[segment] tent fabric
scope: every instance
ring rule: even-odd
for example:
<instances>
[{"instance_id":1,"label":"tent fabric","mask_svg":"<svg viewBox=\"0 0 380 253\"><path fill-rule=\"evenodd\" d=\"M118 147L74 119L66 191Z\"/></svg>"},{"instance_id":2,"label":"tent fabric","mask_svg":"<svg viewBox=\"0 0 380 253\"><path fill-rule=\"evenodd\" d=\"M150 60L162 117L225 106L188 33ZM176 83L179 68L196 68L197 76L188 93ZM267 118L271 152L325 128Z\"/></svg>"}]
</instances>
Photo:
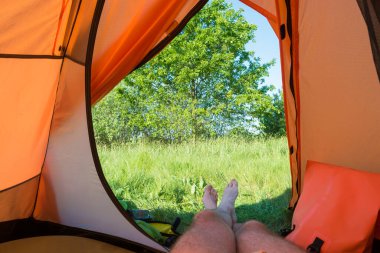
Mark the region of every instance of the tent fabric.
<instances>
[{"instance_id":1,"label":"tent fabric","mask_svg":"<svg viewBox=\"0 0 380 253\"><path fill-rule=\"evenodd\" d=\"M277 23L278 19L277 18L277 12L276 1L274 0L242 0L240 1L254 9L260 13L268 19L268 21L270 20L276 23Z\"/></svg>"},{"instance_id":2,"label":"tent fabric","mask_svg":"<svg viewBox=\"0 0 380 253\"><path fill-rule=\"evenodd\" d=\"M35 177L20 184L0 192L0 221L6 221L26 218L32 215L39 183L40 176L39 175Z\"/></svg>"},{"instance_id":3,"label":"tent fabric","mask_svg":"<svg viewBox=\"0 0 380 253\"><path fill-rule=\"evenodd\" d=\"M91 239L97 241L102 242L135 252L151 252L156 253L161 251L156 250L138 242L133 242L127 239L106 234L74 227L66 226L61 224L36 220L32 218L22 219L4 222L0 222L0 245L7 242L26 238L41 237L50 238L46 236L60 236L81 237Z\"/></svg>"},{"instance_id":4,"label":"tent fabric","mask_svg":"<svg viewBox=\"0 0 380 253\"><path fill-rule=\"evenodd\" d=\"M96 147L90 132L91 126L89 109L91 72L90 71L94 42L96 35L96 30L100 17L100 11L103 7L104 2L82 1L67 49L70 58L65 58L62 66L52 121L46 158L42 172L36 205L34 210L33 217L38 220L53 222L68 226L77 227L92 231L104 233L142 243L152 248L163 250L165 249L143 233L127 219L124 212L113 196L106 191L105 186L109 188L102 174L98 158L94 156L93 151ZM84 60L84 64L80 63Z\"/></svg>"},{"instance_id":5,"label":"tent fabric","mask_svg":"<svg viewBox=\"0 0 380 253\"><path fill-rule=\"evenodd\" d=\"M299 111L297 106L298 96L297 89L295 88L297 79L295 77L297 68L294 67L296 56L297 58L297 52L295 44L297 33L293 33L294 15L296 18L299 12L292 13L292 10L297 10L296 6L291 6L289 1L281 0L276 2L278 22L278 29L284 31L284 35L278 38L281 40L279 41L281 58L281 66L283 86L284 104L286 124L286 128L288 139L289 157L292 180L292 196L288 207L294 207L299 196L299 156L298 158L299 150L298 151L299 144L299 134L297 124L299 117ZM289 13L293 14L289 18ZM291 3L295 5L297 3Z\"/></svg>"},{"instance_id":6,"label":"tent fabric","mask_svg":"<svg viewBox=\"0 0 380 253\"><path fill-rule=\"evenodd\" d=\"M0 75L3 81L1 86L8 91L0 94L2 100L1 113L6 123L0 131L2 142L0 146L1 156L0 169L3 175L0 180L0 203L7 208L1 210L0 221L5 222L11 220L31 217L32 213L42 220L51 220L100 232L106 231L110 234L133 240L163 251L164 249L136 228L110 198L98 170L95 165L89 136L90 128L87 124L89 110L89 98L92 54L97 24L104 1L51 1L44 5L42 1L26 0L17 4L9 4L3 10L9 11L5 19L0 19L0 24L6 35L2 37L0 61L1 66ZM65 170L61 178L48 180L55 168ZM21 43L10 43L16 35L25 40ZM66 155L72 146L74 151L79 151L71 158ZM81 174L87 183L75 181L77 174ZM58 138L66 135L72 137L65 140ZM13 25L13 20L19 20L20 24ZM29 20L29 16L34 17L34 23ZM65 56L53 55L57 52ZM64 163L65 158L72 163ZM40 206L50 208L41 210ZM68 9L74 13L67 14ZM78 195L77 199L69 198ZM91 209L94 205L99 209ZM82 197L78 192L84 193ZM67 181L61 181L66 177ZM16 46L25 47L21 49Z\"/></svg>"},{"instance_id":7,"label":"tent fabric","mask_svg":"<svg viewBox=\"0 0 380 253\"><path fill-rule=\"evenodd\" d=\"M373 55L373 59L375 63L378 77L380 81L380 2L373 0L356 0L359 6L367 26Z\"/></svg>"},{"instance_id":8,"label":"tent fabric","mask_svg":"<svg viewBox=\"0 0 380 253\"><path fill-rule=\"evenodd\" d=\"M11 1L3 4L0 13L0 75L1 79L0 86L0 95L1 105L0 109L1 121L0 138L1 142L0 149L0 200L9 198L9 194L6 190L17 185L22 186L40 174L44 159L55 97L55 92L57 88L62 58L59 54L53 54L55 45L63 37L58 25L65 22L68 16L64 7L68 7L70 1L52 1L24 0L22 1ZM29 209L29 203L34 197L30 201L25 199L20 193L16 195L21 199L13 201L21 203L17 208L13 205L12 210L16 217L21 213L28 214L23 208ZM24 196L34 195L29 193ZM11 192L17 192L14 188Z\"/></svg>"},{"instance_id":9,"label":"tent fabric","mask_svg":"<svg viewBox=\"0 0 380 253\"><path fill-rule=\"evenodd\" d=\"M376 108L380 108L380 86L372 56L371 46L366 26L356 1L338 0L334 1L304 0L299 2L302 13L299 17L299 68L300 116L300 130L301 176L302 181L307 159L349 167L358 168L365 171L380 172L380 136L379 127L380 111Z\"/></svg>"},{"instance_id":10,"label":"tent fabric","mask_svg":"<svg viewBox=\"0 0 380 253\"><path fill-rule=\"evenodd\" d=\"M360 168L367 171L380 172L378 151L380 135L376 132L379 120L379 111L370 108L379 108L380 95L377 75L371 52L371 45L366 27L357 2L353 0L347 1L306 1L296 0L288 1L276 0L278 30L285 30L285 34L280 41L280 47L282 70L285 111L292 178L292 198L290 202L290 208L295 205L302 190L302 183L307 160L314 160L346 166ZM260 2L244 0L247 4L260 12L261 7Z\"/></svg>"},{"instance_id":11,"label":"tent fabric","mask_svg":"<svg viewBox=\"0 0 380 253\"><path fill-rule=\"evenodd\" d=\"M54 45L58 42L56 39L60 33L59 24L64 22L68 15L63 15L65 9L62 9L62 5L66 5L69 1L52 1L30 0L22 0L18 1L8 1L2 4L2 7L0 11L0 29L1 33L0 40L0 54L6 54L29 55L51 55L54 50Z\"/></svg>"},{"instance_id":12,"label":"tent fabric","mask_svg":"<svg viewBox=\"0 0 380 253\"><path fill-rule=\"evenodd\" d=\"M130 253L134 251L128 250L118 247L102 242L82 237L68 236L40 236L42 237L37 237L22 239L0 244L0 252L5 253L22 253L26 252L35 253L48 253L52 252L59 253L65 253L69 252L74 253L81 253L85 252L98 253Z\"/></svg>"},{"instance_id":13,"label":"tent fabric","mask_svg":"<svg viewBox=\"0 0 380 253\"><path fill-rule=\"evenodd\" d=\"M91 25L94 17L88 13L89 12L85 10L93 10L94 6L96 2L85 1L81 1L80 5L75 16L75 22L73 26L70 31L69 39L67 41L68 45L63 45L65 48L65 56L71 60L79 64L84 65L87 59L86 58L88 53L87 50L87 46L89 38Z\"/></svg>"},{"instance_id":14,"label":"tent fabric","mask_svg":"<svg viewBox=\"0 0 380 253\"><path fill-rule=\"evenodd\" d=\"M297 41L297 33L292 33L293 27L298 23L294 21L298 15L297 8L298 1L273 0L269 1L253 0L239 0L265 16L279 39L279 43L281 58L281 66L285 112L287 136L288 138L289 156L292 180L292 195L289 206L294 208L299 196L300 181L299 176L300 165L299 167L299 153L298 149L299 145L299 134L297 124L298 126L299 112L297 106L299 98L298 89L294 88L297 84L297 79L293 77L297 75L295 66L297 57L297 49L295 41ZM291 12L292 16L288 17Z\"/></svg>"},{"instance_id":15,"label":"tent fabric","mask_svg":"<svg viewBox=\"0 0 380 253\"><path fill-rule=\"evenodd\" d=\"M178 25L184 20L184 24L188 21L187 14L195 15L191 9L197 10L204 5L207 1L189 0L183 0L129 1L119 0L105 5L102 15L99 27L98 36L95 47L92 80L92 104L96 103L114 87L122 79L144 60L147 61L146 56L153 50L155 54L150 54L150 58L158 52L156 47L162 48L161 42L165 42L165 45L171 40L165 41L166 38L174 37L179 31L173 32ZM127 13L119 11L121 9L126 10Z\"/></svg>"},{"instance_id":16,"label":"tent fabric","mask_svg":"<svg viewBox=\"0 0 380 253\"><path fill-rule=\"evenodd\" d=\"M279 39L280 37L279 30L278 15L277 11L276 0L240 0L240 1L254 9L265 17L266 17L273 30L276 34Z\"/></svg>"},{"instance_id":17,"label":"tent fabric","mask_svg":"<svg viewBox=\"0 0 380 253\"><path fill-rule=\"evenodd\" d=\"M84 77L85 67L70 60L65 60L61 74L60 87L57 94L56 108L54 114L50 136L50 140L41 179L36 206L33 217L38 220L48 221L93 231L101 232L142 243L153 248L164 249L143 234L132 225L115 205L105 190L99 178L92 152L87 123L85 97Z\"/></svg>"},{"instance_id":18,"label":"tent fabric","mask_svg":"<svg viewBox=\"0 0 380 253\"><path fill-rule=\"evenodd\" d=\"M40 174L45 154L50 124L51 117L53 110L56 89L57 89L61 59L33 58L5 58L0 56L0 76L2 77L0 99L2 106L0 106L1 123L0 138L1 142L0 149L0 190L1 191L30 179Z\"/></svg>"}]
</instances>

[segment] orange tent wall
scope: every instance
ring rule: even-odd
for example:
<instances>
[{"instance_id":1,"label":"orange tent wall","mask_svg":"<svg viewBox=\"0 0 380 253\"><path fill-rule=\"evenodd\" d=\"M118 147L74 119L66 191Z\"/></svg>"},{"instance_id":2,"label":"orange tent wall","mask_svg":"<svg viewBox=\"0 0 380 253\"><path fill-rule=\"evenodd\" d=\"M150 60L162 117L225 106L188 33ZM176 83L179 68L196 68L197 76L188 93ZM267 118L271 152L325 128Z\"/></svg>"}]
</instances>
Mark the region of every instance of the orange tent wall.
<instances>
[{"instance_id":1,"label":"orange tent wall","mask_svg":"<svg viewBox=\"0 0 380 253\"><path fill-rule=\"evenodd\" d=\"M0 40L0 99L1 103L0 110L1 119L0 130L0 221L24 218L30 216L33 209L39 177L44 160L55 98L62 58L57 52L54 46L62 37L59 23L64 27L68 17L65 7L70 6L71 1L66 1L64 7L61 1L50 1L26 0L8 2L0 9L0 29L1 33Z\"/></svg>"},{"instance_id":2,"label":"orange tent wall","mask_svg":"<svg viewBox=\"0 0 380 253\"><path fill-rule=\"evenodd\" d=\"M2 92L0 93L2 122L0 133L0 175L0 194L14 186L39 177L44 162L49 135L51 120L64 57L84 65L87 51L82 49L86 42L86 25L91 25L91 18L78 15L80 8L86 8L82 2L77 0L48 1L32 0L8 2L0 11L0 72ZM139 64L151 57L170 41L179 30L206 2L194 0L184 1L115 1L106 2L101 18L93 64L93 79L92 88L93 98L99 99ZM8 206L1 209L14 210L0 198L0 206ZM30 203L23 198L19 203ZM3 219L23 218L14 216ZM23 212L27 218L31 212ZM80 28L72 30L75 25ZM15 209L24 209L20 206Z\"/></svg>"},{"instance_id":3,"label":"orange tent wall","mask_svg":"<svg viewBox=\"0 0 380 253\"><path fill-rule=\"evenodd\" d=\"M371 46L365 21L355 0L339 0L335 1L323 0L275 0L271 1L251 0L240 0L267 17L269 22L276 16L276 26L272 26L279 35L283 82L283 87L292 179L292 198L289 206L294 206L302 189L303 177L307 161L312 160L380 173L380 134L379 130L380 114L380 85L371 51ZM276 15L274 15L273 8L274 2L276 7Z\"/></svg>"},{"instance_id":4,"label":"orange tent wall","mask_svg":"<svg viewBox=\"0 0 380 253\"><path fill-rule=\"evenodd\" d=\"M137 1L131 1L117 0L105 5L102 15L96 42L94 55L92 81L92 104L96 103L104 96L129 73L135 69L143 61L147 61L162 49L165 45L171 41L174 37L187 22L206 2L205 0L163 0L149 1L145 0ZM120 13L120 8L126 11Z\"/></svg>"}]
</instances>

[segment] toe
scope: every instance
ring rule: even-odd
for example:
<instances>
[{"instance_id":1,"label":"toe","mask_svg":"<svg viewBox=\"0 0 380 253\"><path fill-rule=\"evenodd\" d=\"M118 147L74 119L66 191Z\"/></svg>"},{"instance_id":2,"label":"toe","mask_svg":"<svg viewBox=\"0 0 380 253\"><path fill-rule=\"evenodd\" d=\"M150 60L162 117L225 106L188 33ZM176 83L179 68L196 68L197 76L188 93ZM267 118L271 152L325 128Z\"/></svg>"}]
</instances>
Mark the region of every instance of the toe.
<instances>
[{"instance_id":1,"label":"toe","mask_svg":"<svg viewBox=\"0 0 380 253\"><path fill-rule=\"evenodd\" d=\"M214 189L211 193L215 200L216 202L218 198L218 196L216 189L215 191Z\"/></svg>"},{"instance_id":2,"label":"toe","mask_svg":"<svg viewBox=\"0 0 380 253\"><path fill-rule=\"evenodd\" d=\"M207 185L204 190L205 192L206 194L206 192L210 193L212 190L213 189L211 185Z\"/></svg>"}]
</instances>

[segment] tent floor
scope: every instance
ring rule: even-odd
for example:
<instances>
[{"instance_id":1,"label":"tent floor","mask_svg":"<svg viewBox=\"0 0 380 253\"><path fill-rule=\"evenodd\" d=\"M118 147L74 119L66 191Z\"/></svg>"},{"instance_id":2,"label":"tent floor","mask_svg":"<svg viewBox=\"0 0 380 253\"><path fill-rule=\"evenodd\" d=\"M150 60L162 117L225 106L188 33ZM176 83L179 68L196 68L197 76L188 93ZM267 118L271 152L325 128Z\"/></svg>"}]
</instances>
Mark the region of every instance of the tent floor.
<instances>
[{"instance_id":1,"label":"tent floor","mask_svg":"<svg viewBox=\"0 0 380 253\"><path fill-rule=\"evenodd\" d=\"M138 243L114 236L93 231L67 226L60 224L44 221L39 221L32 218L0 222L0 252L40 252L38 253L47 252L68 252L72 253L81 252L92 252L96 253L101 252L127 252L141 252L150 253L163 252ZM70 245L76 245L73 247ZM76 251L74 248L78 248Z\"/></svg>"},{"instance_id":2,"label":"tent floor","mask_svg":"<svg viewBox=\"0 0 380 253\"><path fill-rule=\"evenodd\" d=\"M35 237L16 240L0 244L0 252L5 253L21 253L28 252L32 253L36 252L41 253L52 253L50 252L59 253L130 253L135 251L130 251L107 243L95 240L82 237L72 236L38 236L40 237Z\"/></svg>"}]
</instances>

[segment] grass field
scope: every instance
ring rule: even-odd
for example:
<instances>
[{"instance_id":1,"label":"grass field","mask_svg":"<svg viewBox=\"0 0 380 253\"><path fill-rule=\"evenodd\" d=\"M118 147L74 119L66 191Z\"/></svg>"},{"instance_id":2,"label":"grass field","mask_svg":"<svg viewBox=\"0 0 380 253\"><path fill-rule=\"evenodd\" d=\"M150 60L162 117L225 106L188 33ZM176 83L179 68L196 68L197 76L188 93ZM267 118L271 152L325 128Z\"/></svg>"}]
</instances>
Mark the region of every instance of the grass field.
<instances>
[{"instance_id":1,"label":"grass field","mask_svg":"<svg viewBox=\"0 0 380 253\"><path fill-rule=\"evenodd\" d=\"M183 144L171 145L143 143L116 145L112 147L99 146L98 149L105 176L116 196L127 201L129 209L149 209L156 220L171 222L178 216L182 221L179 231L183 232L190 223L194 214L202 209L202 197L204 186L211 184L218 190L220 198L224 188L230 179L235 178L239 183L239 195L235 205L239 223L251 219L257 219L267 224L269 228L276 232L281 228L289 226L292 213L286 209L290 196L290 174L286 138L280 138L249 140L224 138L215 140L201 141L194 144Z\"/></svg>"}]
</instances>

